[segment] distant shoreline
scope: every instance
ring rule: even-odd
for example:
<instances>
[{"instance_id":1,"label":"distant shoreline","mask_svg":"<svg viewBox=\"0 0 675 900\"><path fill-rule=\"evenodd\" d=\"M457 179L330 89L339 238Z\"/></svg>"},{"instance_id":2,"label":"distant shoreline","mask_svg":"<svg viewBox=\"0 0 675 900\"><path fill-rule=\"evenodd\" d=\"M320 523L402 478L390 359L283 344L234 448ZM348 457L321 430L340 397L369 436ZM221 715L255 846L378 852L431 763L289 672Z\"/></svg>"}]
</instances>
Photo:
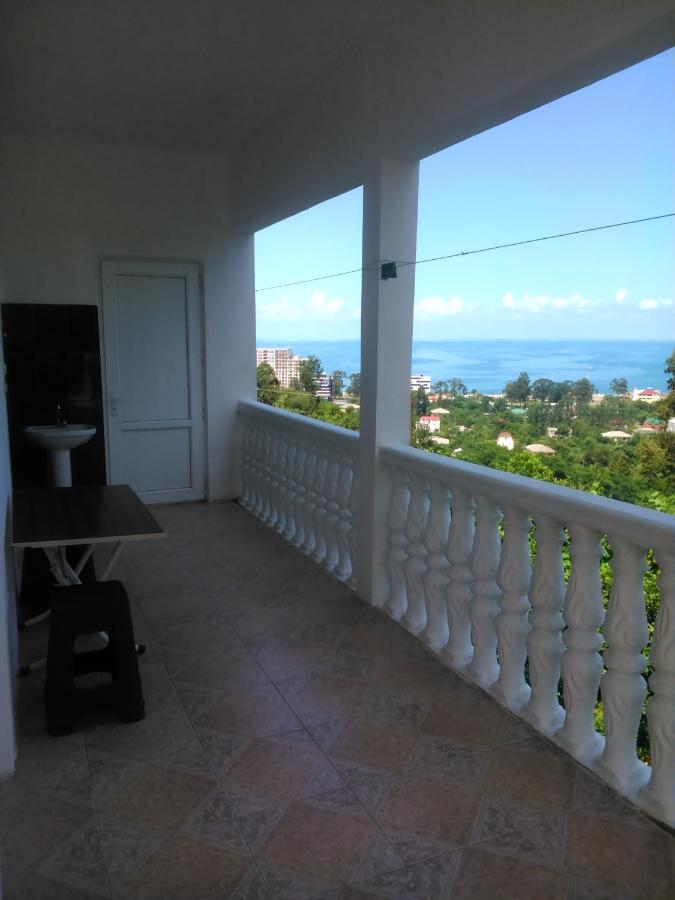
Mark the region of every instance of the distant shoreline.
<instances>
[{"instance_id":1,"label":"distant shoreline","mask_svg":"<svg viewBox=\"0 0 675 900\"><path fill-rule=\"evenodd\" d=\"M524 338L517 340L498 339L429 341L414 340L411 373L422 373L431 377L432 382L455 377L460 378L469 390L475 389L484 394L501 393L507 381L513 380L522 371L527 371L531 379L548 378L555 381L574 381L586 376L592 381L598 393L611 393L610 382L615 378L626 378L630 387L666 389L665 360L675 346L675 335L672 339L649 340L603 340L549 339L540 341ZM261 338L256 342L258 347L292 347L296 355L317 355L327 372L343 369L348 375L361 369L359 340L321 340L266 341Z\"/></svg>"}]
</instances>

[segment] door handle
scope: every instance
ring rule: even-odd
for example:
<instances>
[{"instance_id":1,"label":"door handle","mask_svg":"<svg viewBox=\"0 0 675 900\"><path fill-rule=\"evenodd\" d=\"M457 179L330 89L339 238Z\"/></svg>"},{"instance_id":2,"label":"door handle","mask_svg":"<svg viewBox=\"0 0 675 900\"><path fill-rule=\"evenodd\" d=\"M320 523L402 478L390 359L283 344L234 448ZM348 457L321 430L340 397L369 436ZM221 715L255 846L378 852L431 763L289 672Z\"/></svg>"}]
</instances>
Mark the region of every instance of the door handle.
<instances>
[{"instance_id":1,"label":"door handle","mask_svg":"<svg viewBox=\"0 0 675 900\"><path fill-rule=\"evenodd\" d=\"M119 409L121 402L121 397L114 395L110 395L109 403L110 407L110 415L116 418L119 414Z\"/></svg>"}]
</instances>

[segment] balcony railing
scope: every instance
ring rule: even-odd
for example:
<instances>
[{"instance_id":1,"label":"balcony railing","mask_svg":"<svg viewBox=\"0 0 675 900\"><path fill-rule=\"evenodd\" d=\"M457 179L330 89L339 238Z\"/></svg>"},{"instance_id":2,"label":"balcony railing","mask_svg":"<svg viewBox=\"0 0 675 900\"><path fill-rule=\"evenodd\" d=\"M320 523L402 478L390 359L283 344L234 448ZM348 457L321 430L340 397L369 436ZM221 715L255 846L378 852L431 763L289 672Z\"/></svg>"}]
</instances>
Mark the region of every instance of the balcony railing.
<instances>
[{"instance_id":1,"label":"balcony railing","mask_svg":"<svg viewBox=\"0 0 675 900\"><path fill-rule=\"evenodd\" d=\"M254 403L240 403L239 410L241 477L241 504L336 577L352 586L353 563L357 534L355 504L358 434L274 408Z\"/></svg>"},{"instance_id":2,"label":"balcony railing","mask_svg":"<svg viewBox=\"0 0 675 900\"><path fill-rule=\"evenodd\" d=\"M389 489L388 517L376 539L381 590L377 603L443 660L562 747L655 817L675 826L675 517L616 501L404 447L382 448L380 466ZM355 514L358 434L248 402L240 405L243 504L344 581L350 582L357 534ZM644 590L647 551L652 551L659 566L660 608L651 638L648 632ZM652 666L647 711L651 766L637 758L637 734L647 695L645 648ZM611 551L612 588L605 615L600 567L606 549ZM595 729L595 708L599 696L603 704L605 736Z\"/></svg>"}]
</instances>

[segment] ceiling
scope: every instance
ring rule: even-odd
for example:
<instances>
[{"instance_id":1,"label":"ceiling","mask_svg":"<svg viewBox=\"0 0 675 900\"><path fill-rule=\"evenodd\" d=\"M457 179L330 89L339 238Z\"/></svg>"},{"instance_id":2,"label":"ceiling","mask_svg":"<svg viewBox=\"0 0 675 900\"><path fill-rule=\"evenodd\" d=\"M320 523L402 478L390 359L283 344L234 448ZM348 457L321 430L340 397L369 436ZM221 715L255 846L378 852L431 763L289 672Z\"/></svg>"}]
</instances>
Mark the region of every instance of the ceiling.
<instances>
[{"instance_id":1,"label":"ceiling","mask_svg":"<svg viewBox=\"0 0 675 900\"><path fill-rule=\"evenodd\" d=\"M8 131L127 144L229 152L241 147L262 123L339 65L341 57L375 35L402 14L436 0L115 0L2 0L0 18L0 115Z\"/></svg>"}]
</instances>

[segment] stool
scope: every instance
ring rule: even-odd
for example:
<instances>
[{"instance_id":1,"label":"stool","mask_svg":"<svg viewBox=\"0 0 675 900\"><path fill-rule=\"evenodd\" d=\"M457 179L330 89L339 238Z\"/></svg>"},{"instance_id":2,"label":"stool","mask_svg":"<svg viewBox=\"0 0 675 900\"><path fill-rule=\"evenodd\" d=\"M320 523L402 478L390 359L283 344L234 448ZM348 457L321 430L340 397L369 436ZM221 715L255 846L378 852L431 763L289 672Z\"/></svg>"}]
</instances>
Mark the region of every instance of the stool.
<instances>
[{"instance_id":1,"label":"stool","mask_svg":"<svg viewBox=\"0 0 675 900\"><path fill-rule=\"evenodd\" d=\"M129 600L123 585L118 580L93 583L53 587L45 692L48 734L63 735L72 733L76 714L102 705L114 709L122 722L133 722L144 718L145 708L137 660ZM77 636L100 631L107 632L110 643L103 649L75 654L74 645ZM80 674L106 671L112 675L112 683L97 688L78 690L73 681Z\"/></svg>"}]
</instances>

